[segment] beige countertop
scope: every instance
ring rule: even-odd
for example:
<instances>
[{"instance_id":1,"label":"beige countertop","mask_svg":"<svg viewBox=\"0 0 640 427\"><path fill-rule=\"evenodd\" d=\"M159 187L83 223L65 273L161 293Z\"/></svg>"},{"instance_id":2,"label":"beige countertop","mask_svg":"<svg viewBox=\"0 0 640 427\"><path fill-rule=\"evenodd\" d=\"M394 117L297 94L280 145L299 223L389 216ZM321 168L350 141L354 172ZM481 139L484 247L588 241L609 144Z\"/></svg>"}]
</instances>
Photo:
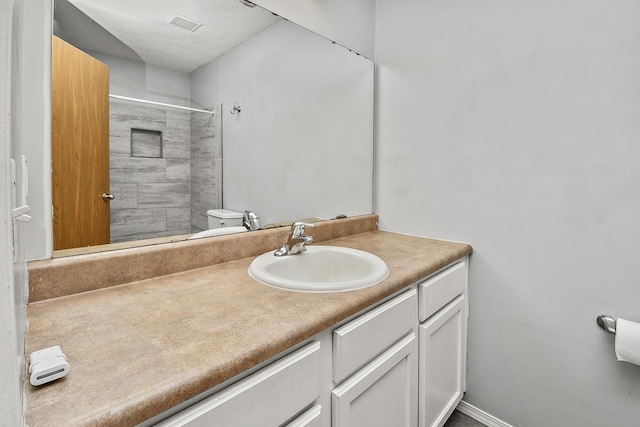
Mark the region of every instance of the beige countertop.
<instances>
[{"instance_id":1,"label":"beige countertop","mask_svg":"<svg viewBox=\"0 0 640 427\"><path fill-rule=\"evenodd\" d=\"M470 245L408 236L375 230L318 243L362 249L381 257L390 267L389 277L378 285L357 291L333 293L302 293L276 289L256 282L246 273L253 256L222 263L66 296L39 301L28 305L28 327L26 353L59 344L72 368L66 377L44 386L33 388L26 379L27 420L28 426L133 426L209 389L307 339L471 252Z\"/></svg>"}]
</instances>

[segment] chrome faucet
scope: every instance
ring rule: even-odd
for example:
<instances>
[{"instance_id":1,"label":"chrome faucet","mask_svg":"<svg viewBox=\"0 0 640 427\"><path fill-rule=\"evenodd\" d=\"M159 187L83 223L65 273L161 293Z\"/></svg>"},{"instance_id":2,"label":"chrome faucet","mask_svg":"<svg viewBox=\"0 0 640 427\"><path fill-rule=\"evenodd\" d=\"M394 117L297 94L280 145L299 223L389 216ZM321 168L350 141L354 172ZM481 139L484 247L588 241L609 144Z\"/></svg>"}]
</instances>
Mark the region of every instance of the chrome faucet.
<instances>
[{"instance_id":1,"label":"chrome faucet","mask_svg":"<svg viewBox=\"0 0 640 427\"><path fill-rule=\"evenodd\" d=\"M313 237L304 234L304 230L305 226L313 227L315 224L302 222L296 222L291 225L291 230L288 237L287 243L273 253L278 257L298 254L304 252L306 249L305 245L313 243Z\"/></svg>"},{"instance_id":2,"label":"chrome faucet","mask_svg":"<svg viewBox=\"0 0 640 427\"><path fill-rule=\"evenodd\" d=\"M258 230L262 228L260 217L254 212L245 210L243 217L243 224L249 231L253 231Z\"/></svg>"}]
</instances>

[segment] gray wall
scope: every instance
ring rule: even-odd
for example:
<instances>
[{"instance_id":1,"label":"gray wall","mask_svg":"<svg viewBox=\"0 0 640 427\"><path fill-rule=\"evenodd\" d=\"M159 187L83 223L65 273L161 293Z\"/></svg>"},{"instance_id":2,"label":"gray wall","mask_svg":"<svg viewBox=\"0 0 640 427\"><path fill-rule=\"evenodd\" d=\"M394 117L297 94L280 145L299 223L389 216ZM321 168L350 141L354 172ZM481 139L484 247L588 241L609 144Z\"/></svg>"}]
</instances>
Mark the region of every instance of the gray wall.
<instances>
[{"instance_id":1,"label":"gray wall","mask_svg":"<svg viewBox=\"0 0 640 427\"><path fill-rule=\"evenodd\" d=\"M640 322L640 264L636 252L640 234L640 119L640 9L636 2L526 0L517 2L491 1L377 0L376 53L378 80L378 116L377 205L382 229L469 242L475 247L470 270L470 307L467 395L464 400L515 426L638 426L640 391L640 367L615 360L612 337L596 326L595 317L603 312Z\"/></svg>"},{"instance_id":2,"label":"gray wall","mask_svg":"<svg viewBox=\"0 0 640 427\"><path fill-rule=\"evenodd\" d=\"M191 112L191 143L190 147L191 161L191 231L196 232L208 229L208 218L206 212L212 209L218 209L222 207L222 157L221 134L221 107L217 106L215 115L198 112Z\"/></svg>"},{"instance_id":3,"label":"gray wall","mask_svg":"<svg viewBox=\"0 0 640 427\"><path fill-rule=\"evenodd\" d=\"M190 148L191 120L189 111L116 99L110 99L110 189L115 198L110 205L110 226L112 243L190 233L191 228ZM132 156L137 151L132 148L132 129L160 132L159 142L163 149L156 152L143 152L141 156Z\"/></svg>"}]
</instances>

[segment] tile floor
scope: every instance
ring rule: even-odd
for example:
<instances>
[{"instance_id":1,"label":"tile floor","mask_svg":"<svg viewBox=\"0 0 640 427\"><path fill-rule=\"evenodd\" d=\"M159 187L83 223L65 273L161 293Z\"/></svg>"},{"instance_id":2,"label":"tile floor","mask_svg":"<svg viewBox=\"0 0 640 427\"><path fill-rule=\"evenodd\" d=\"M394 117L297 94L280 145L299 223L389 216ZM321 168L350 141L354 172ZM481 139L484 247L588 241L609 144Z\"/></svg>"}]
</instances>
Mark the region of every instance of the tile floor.
<instances>
[{"instance_id":1,"label":"tile floor","mask_svg":"<svg viewBox=\"0 0 640 427\"><path fill-rule=\"evenodd\" d=\"M444 425L444 427L486 427L485 425L471 418L464 414L463 414L456 410L447 421Z\"/></svg>"}]
</instances>

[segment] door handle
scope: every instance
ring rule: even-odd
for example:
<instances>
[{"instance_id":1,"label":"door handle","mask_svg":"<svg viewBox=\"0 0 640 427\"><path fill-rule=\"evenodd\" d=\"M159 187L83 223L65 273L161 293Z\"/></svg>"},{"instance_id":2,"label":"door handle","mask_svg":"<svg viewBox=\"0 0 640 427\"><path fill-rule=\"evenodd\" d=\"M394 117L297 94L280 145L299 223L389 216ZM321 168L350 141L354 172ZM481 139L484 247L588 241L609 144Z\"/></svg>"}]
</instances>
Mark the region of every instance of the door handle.
<instances>
[{"instance_id":1,"label":"door handle","mask_svg":"<svg viewBox=\"0 0 640 427\"><path fill-rule=\"evenodd\" d=\"M102 197L105 202L110 201L115 199L115 196L113 194L105 193L102 196Z\"/></svg>"}]
</instances>

